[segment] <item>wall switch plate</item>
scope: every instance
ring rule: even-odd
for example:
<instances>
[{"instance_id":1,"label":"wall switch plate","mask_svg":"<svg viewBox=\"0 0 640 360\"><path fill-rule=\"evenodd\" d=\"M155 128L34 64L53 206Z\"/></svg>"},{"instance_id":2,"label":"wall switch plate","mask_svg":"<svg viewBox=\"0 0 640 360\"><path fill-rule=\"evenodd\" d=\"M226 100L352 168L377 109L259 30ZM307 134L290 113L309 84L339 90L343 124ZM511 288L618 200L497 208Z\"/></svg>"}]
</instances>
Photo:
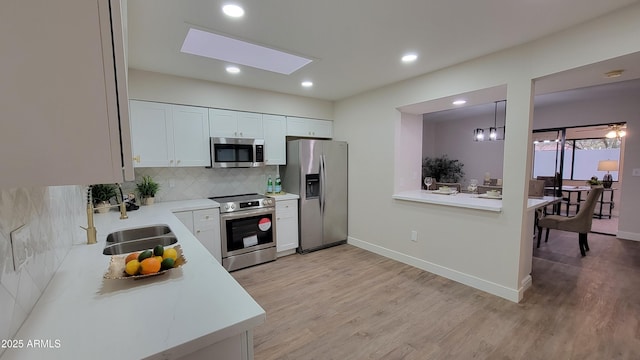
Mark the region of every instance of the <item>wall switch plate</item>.
<instances>
[{"instance_id":1,"label":"wall switch plate","mask_svg":"<svg viewBox=\"0 0 640 360\"><path fill-rule=\"evenodd\" d=\"M23 225L10 233L10 237L13 256L14 270L17 271L21 269L30 257L27 245L30 241L30 227L27 225Z\"/></svg>"},{"instance_id":2,"label":"wall switch plate","mask_svg":"<svg viewBox=\"0 0 640 360\"><path fill-rule=\"evenodd\" d=\"M632 172L632 176L640 176L640 168L634 168Z\"/></svg>"},{"instance_id":3,"label":"wall switch plate","mask_svg":"<svg viewBox=\"0 0 640 360\"><path fill-rule=\"evenodd\" d=\"M411 241L416 242L417 240L417 231L413 230L415 231L411 231Z\"/></svg>"}]
</instances>

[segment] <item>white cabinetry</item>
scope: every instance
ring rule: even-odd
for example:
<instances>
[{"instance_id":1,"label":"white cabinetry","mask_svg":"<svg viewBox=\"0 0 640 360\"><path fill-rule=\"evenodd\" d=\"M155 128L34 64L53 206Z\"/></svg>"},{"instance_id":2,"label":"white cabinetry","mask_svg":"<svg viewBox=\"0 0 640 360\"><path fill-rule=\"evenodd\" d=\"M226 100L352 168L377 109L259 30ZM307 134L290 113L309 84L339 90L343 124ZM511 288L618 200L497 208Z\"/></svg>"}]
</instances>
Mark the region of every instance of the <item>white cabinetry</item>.
<instances>
[{"instance_id":1,"label":"white cabinetry","mask_svg":"<svg viewBox=\"0 0 640 360\"><path fill-rule=\"evenodd\" d=\"M290 250L295 250L298 246L298 200L278 200L276 196L276 226L277 232L276 247L279 254L289 250L289 254L294 252Z\"/></svg>"},{"instance_id":2,"label":"white cabinetry","mask_svg":"<svg viewBox=\"0 0 640 360\"><path fill-rule=\"evenodd\" d=\"M263 133L262 114L246 112L218 109L209 109L210 127L210 137L246 138L263 139Z\"/></svg>"},{"instance_id":3,"label":"white cabinetry","mask_svg":"<svg viewBox=\"0 0 640 360\"><path fill-rule=\"evenodd\" d=\"M210 165L209 144L209 132L208 109L199 107L175 105L160 103L130 100L131 116L131 128L133 148L134 167L175 167L206 166Z\"/></svg>"},{"instance_id":4,"label":"white cabinetry","mask_svg":"<svg viewBox=\"0 0 640 360\"><path fill-rule=\"evenodd\" d=\"M186 226L214 257L219 263L222 263L221 254L220 227L220 222L219 209L209 209L190 211L175 212L176 217Z\"/></svg>"},{"instance_id":5,"label":"white cabinetry","mask_svg":"<svg viewBox=\"0 0 640 360\"><path fill-rule=\"evenodd\" d=\"M0 183L1 187L111 183L133 179L129 131L126 77L121 10L119 1L100 1L70 0L62 1L34 0L27 3L17 0L2 0L0 4L0 48L2 53L0 63L0 115L2 126L0 133L0 161L2 172Z\"/></svg>"},{"instance_id":6,"label":"white cabinetry","mask_svg":"<svg viewBox=\"0 0 640 360\"><path fill-rule=\"evenodd\" d=\"M268 165L286 165L286 117L278 115L270 115L264 114L263 117L264 139L265 143L265 163Z\"/></svg>"},{"instance_id":7,"label":"white cabinetry","mask_svg":"<svg viewBox=\"0 0 640 360\"><path fill-rule=\"evenodd\" d=\"M290 136L304 137L325 138L332 138L332 121L293 117L287 117L287 135Z\"/></svg>"}]
</instances>

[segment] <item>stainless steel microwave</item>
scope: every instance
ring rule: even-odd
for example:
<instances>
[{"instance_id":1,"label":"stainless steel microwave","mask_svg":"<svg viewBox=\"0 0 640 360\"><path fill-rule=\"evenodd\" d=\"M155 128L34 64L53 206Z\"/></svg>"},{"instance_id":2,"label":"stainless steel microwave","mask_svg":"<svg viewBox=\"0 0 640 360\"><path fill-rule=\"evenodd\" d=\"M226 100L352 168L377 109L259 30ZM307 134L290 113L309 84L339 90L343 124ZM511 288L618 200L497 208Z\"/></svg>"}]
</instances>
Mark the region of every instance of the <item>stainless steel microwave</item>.
<instances>
[{"instance_id":1,"label":"stainless steel microwave","mask_svg":"<svg viewBox=\"0 0 640 360\"><path fill-rule=\"evenodd\" d=\"M217 137L210 138L211 160L213 168L236 168L259 167L264 166L264 139L225 138Z\"/></svg>"}]
</instances>

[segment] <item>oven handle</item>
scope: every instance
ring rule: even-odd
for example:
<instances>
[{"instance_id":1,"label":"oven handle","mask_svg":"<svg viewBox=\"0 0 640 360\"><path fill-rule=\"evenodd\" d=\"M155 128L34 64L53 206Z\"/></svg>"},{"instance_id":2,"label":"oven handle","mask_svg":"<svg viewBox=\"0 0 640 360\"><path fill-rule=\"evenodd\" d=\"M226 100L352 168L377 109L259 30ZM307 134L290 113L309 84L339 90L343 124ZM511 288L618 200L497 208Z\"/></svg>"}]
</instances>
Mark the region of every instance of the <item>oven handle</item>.
<instances>
[{"instance_id":1,"label":"oven handle","mask_svg":"<svg viewBox=\"0 0 640 360\"><path fill-rule=\"evenodd\" d=\"M272 208L263 208L259 209L242 211L227 213L220 214L221 220L225 220L243 218L253 216L257 216L262 215L271 214L275 216L275 208L271 207Z\"/></svg>"}]
</instances>

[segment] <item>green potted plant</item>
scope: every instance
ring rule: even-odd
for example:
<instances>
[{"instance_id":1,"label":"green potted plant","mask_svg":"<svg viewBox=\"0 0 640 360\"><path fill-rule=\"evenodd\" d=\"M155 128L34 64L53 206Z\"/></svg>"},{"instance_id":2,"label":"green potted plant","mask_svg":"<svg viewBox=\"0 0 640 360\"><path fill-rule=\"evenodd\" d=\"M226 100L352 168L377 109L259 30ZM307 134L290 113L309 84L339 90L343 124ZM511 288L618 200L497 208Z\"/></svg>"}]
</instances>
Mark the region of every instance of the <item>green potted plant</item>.
<instances>
[{"instance_id":1,"label":"green potted plant","mask_svg":"<svg viewBox=\"0 0 640 360\"><path fill-rule=\"evenodd\" d=\"M136 184L136 189L140 196L142 200L141 201L143 205L150 205L154 203L155 195L159 189L159 184L152 179L151 176L142 176L142 181Z\"/></svg>"},{"instance_id":2,"label":"green potted plant","mask_svg":"<svg viewBox=\"0 0 640 360\"><path fill-rule=\"evenodd\" d=\"M91 189L94 206L98 213L105 213L109 211L111 205L109 200L117 195L117 187L113 184L94 184Z\"/></svg>"},{"instance_id":3,"label":"green potted plant","mask_svg":"<svg viewBox=\"0 0 640 360\"><path fill-rule=\"evenodd\" d=\"M459 160L449 159L446 154L440 157L427 157L423 159L422 168L422 181L426 177L431 177L435 179L435 182L441 182L458 183L464 176L464 172L462 169L464 165Z\"/></svg>"},{"instance_id":4,"label":"green potted plant","mask_svg":"<svg viewBox=\"0 0 640 360\"><path fill-rule=\"evenodd\" d=\"M592 187L598 186L602 185L602 183L598 178L597 176L593 176L586 182Z\"/></svg>"}]
</instances>

